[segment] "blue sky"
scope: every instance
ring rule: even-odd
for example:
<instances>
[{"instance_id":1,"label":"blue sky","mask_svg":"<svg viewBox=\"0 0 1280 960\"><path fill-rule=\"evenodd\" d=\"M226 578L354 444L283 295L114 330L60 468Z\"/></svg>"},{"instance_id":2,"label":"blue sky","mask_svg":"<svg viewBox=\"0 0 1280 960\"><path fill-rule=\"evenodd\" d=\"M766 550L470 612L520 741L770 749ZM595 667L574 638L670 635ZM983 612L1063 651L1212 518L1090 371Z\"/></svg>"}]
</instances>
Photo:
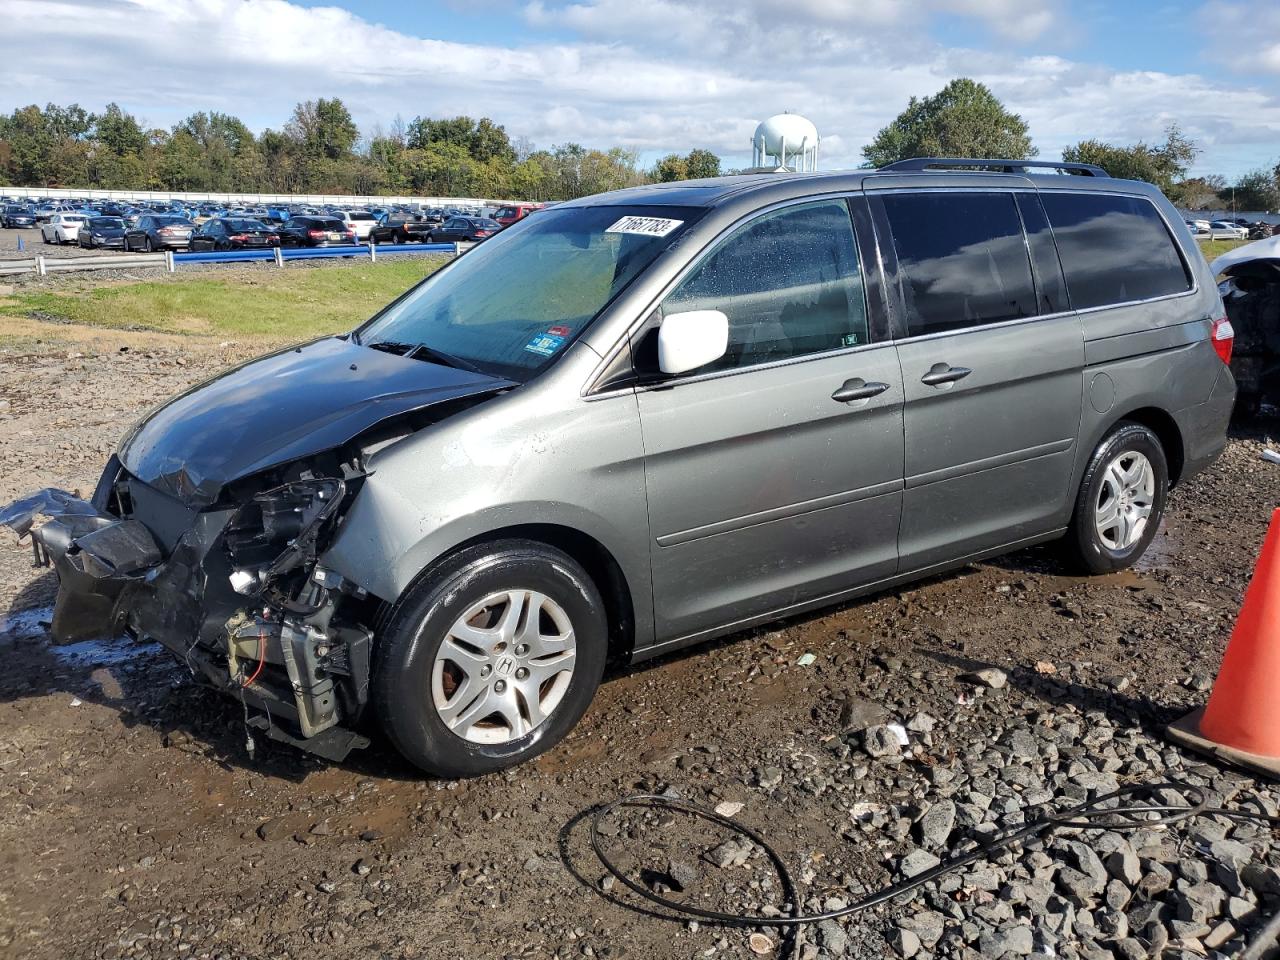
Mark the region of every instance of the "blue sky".
<instances>
[{"instance_id":1,"label":"blue sky","mask_svg":"<svg viewBox=\"0 0 1280 960\"><path fill-rule=\"evenodd\" d=\"M1159 139L1166 124L1177 121L1203 148L1194 172L1237 175L1280 160L1280 0L616 0L0 0L0 21L25 42L9 45L0 68L0 111L32 102L76 102L96 111L112 99L156 126L169 126L196 110L216 109L239 116L256 129L281 125L297 100L340 95L366 131L418 116L486 115L540 147L566 142L634 148L647 163L667 152L709 147L733 167L749 161L749 138L757 121L783 110L804 113L819 126L824 168L858 165L861 147L914 96L929 95L958 75L979 78L1027 120L1042 156L1057 156L1065 145L1089 137L1122 142Z\"/></svg>"}]
</instances>

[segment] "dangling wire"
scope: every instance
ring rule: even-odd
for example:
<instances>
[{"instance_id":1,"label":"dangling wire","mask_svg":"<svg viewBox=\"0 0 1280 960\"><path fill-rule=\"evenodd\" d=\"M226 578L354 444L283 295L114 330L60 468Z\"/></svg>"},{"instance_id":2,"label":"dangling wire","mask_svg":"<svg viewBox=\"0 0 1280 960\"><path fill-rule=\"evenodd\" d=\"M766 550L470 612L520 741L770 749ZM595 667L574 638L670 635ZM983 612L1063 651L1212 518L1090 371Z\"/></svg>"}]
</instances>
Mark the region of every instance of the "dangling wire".
<instances>
[{"instance_id":1,"label":"dangling wire","mask_svg":"<svg viewBox=\"0 0 1280 960\"><path fill-rule=\"evenodd\" d=\"M595 855L610 874L638 896L669 911L673 920L696 920L724 925L789 928L846 917L876 907L967 865L1027 839L1046 835L1060 829L1123 831L1171 825L1201 816L1219 816L1280 827L1280 817L1249 810L1208 807L1203 790L1185 783L1170 781L1128 786L1061 811L1045 809L1022 826L1005 831L910 878L891 885L841 909L803 915L795 885L785 861L759 833L741 823L699 805L669 797L647 794L629 796L600 806L590 820L590 842ZM651 891L615 864L606 851L599 825L610 815L627 808L672 811L713 823L750 840L764 851L781 881L791 913L784 916L717 911L682 902ZM1147 800L1159 791L1172 791L1189 800L1185 805ZM799 936L792 943L792 955L798 955ZM1104 806L1120 799L1132 802Z\"/></svg>"}]
</instances>

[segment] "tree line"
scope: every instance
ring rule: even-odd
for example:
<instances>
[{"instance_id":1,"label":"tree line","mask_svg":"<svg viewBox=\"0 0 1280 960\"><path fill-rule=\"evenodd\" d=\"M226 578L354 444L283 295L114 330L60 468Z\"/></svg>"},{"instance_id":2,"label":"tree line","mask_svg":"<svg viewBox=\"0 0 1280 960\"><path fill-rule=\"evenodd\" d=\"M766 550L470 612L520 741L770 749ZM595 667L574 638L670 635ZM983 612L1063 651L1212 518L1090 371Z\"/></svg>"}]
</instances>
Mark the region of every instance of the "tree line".
<instances>
[{"instance_id":1,"label":"tree line","mask_svg":"<svg viewBox=\"0 0 1280 960\"><path fill-rule=\"evenodd\" d=\"M881 166L901 159L933 156L1032 159L1038 156L1023 118L1005 108L986 86L965 77L952 81L933 97L911 98L906 109L862 150L868 166ZM1063 148L1062 160L1098 164L1114 177L1147 181L1159 187L1174 203L1192 210L1227 209L1280 212L1280 164L1248 172L1233 181L1218 175L1188 178L1188 170L1201 151L1176 123L1167 126L1163 142L1119 145L1088 138Z\"/></svg>"},{"instance_id":2,"label":"tree line","mask_svg":"<svg viewBox=\"0 0 1280 960\"><path fill-rule=\"evenodd\" d=\"M541 149L489 119L420 117L361 132L342 100L322 98L297 104L281 129L267 129L257 136L237 117L215 111L194 113L170 129L150 128L114 103L94 114L77 104L22 107L0 118L0 184L194 192L465 196L505 199L560 200L646 183L721 175L721 159L705 148L664 156L650 168L642 168L635 150L588 148L574 142ZM1036 158L1025 120L1008 110L982 83L959 77L933 96L915 99L862 150L867 166L881 166L901 159L924 156ZM1062 159L1101 164L1112 176L1151 181L1175 202L1190 209L1280 210L1280 165L1248 172L1231 183L1222 176L1187 177L1199 147L1173 123L1162 142L1119 145L1088 138L1063 148Z\"/></svg>"},{"instance_id":3,"label":"tree line","mask_svg":"<svg viewBox=\"0 0 1280 960\"><path fill-rule=\"evenodd\" d=\"M113 102L97 115L76 104L21 107L0 118L0 184L198 192L469 196L500 199L561 200L650 182L720 174L720 161L712 152L694 149L686 156L668 155L650 170L642 169L636 152L618 148L602 150L569 143L539 150L523 138L512 139L502 126L487 118L418 118L362 134L344 103L337 98L300 102L282 127L255 134L237 117L215 111L195 113L169 129L149 128Z\"/></svg>"}]
</instances>

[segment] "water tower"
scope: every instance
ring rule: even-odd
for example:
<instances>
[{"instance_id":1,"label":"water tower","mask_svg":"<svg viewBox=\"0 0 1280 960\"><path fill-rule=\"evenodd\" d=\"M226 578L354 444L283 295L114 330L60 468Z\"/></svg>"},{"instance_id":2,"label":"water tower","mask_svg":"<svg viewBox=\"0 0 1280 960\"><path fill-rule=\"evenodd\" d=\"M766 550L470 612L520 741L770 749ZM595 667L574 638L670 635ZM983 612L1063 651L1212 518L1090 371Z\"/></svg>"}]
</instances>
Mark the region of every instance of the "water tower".
<instances>
[{"instance_id":1,"label":"water tower","mask_svg":"<svg viewBox=\"0 0 1280 960\"><path fill-rule=\"evenodd\" d=\"M752 138L753 154L753 168L784 169L799 172L816 171L818 162L819 136L815 125L807 119L796 114L782 113L769 118L758 125Z\"/></svg>"}]
</instances>

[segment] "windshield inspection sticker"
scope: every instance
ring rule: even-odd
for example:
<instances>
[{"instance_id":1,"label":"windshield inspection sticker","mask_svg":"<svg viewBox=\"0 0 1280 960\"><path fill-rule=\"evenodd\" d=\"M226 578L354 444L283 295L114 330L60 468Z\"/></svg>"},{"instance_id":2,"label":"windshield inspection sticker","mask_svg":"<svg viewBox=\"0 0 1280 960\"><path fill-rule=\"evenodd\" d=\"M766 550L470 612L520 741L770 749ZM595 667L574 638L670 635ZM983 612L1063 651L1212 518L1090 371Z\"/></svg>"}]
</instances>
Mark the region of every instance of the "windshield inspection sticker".
<instances>
[{"instance_id":1,"label":"windshield inspection sticker","mask_svg":"<svg viewBox=\"0 0 1280 960\"><path fill-rule=\"evenodd\" d=\"M656 237L666 236L685 222L681 220L636 216L627 216L618 220L605 230L605 233L616 233L637 234Z\"/></svg>"},{"instance_id":2,"label":"windshield inspection sticker","mask_svg":"<svg viewBox=\"0 0 1280 960\"><path fill-rule=\"evenodd\" d=\"M565 342L566 337L548 332L535 335L524 347L526 351L546 357L552 357Z\"/></svg>"}]
</instances>

